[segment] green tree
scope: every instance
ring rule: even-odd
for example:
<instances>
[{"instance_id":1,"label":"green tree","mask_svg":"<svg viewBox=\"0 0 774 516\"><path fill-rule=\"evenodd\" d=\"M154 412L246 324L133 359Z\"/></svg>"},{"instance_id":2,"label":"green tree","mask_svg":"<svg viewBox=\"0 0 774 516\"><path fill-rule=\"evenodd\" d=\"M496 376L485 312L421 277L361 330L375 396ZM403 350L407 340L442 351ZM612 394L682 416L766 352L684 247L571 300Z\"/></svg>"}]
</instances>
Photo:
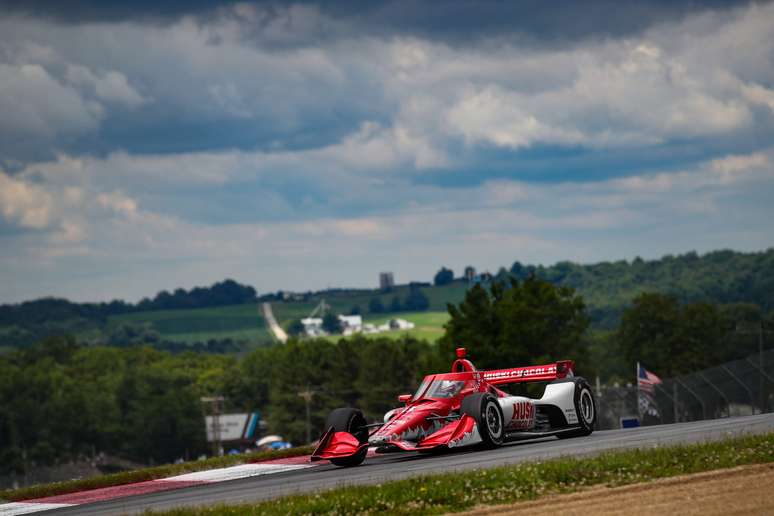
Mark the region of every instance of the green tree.
<instances>
[{"instance_id":1,"label":"green tree","mask_svg":"<svg viewBox=\"0 0 774 516\"><path fill-rule=\"evenodd\" d=\"M660 375L672 376L701 369L747 355L754 351L754 346L745 345L746 337L735 332L735 327L741 322L759 317L759 308L746 305L731 305L722 309L713 304L698 302L681 305L675 296L653 293L645 293L636 297L631 307L624 311L616 337L623 361L631 367L638 361Z\"/></svg>"},{"instance_id":2,"label":"green tree","mask_svg":"<svg viewBox=\"0 0 774 516\"><path fill-rule=\"evenodd\" d=\"M369 419L381 421L385 412L399 405L396 398L400 394L413 393L423 375L431 371L420 371L420 357L429 347L427 342L406 338L396 341L382 338L378 339L359 338L357 343L360 347L360 364L355 386L361 394L359 405Z\"/></svg>"},{"instance_id":3,"label":"green tree","mask_svg":"<svg viewBox=\"0 0 774 516\"><path fill-rule=\"evenodd\" d=\"M330 334L340 334L342 331L342 324L337 315L330 312L323 317L322 328Z\"/></svg>"},{"instance_id":4,"label":"green tree","mask_svg":"<svg viewBox=\"0 0 774 516\"><path fill-rule=\"evenodd\" d=\"M369 313L377 314L385 312L385 308L380 297L373 297L369 302Z\"/></svg>"},{"instance_id":5,"label":"green tree","mask_svg":"<svg viewBox=\"0 0 774 516\"><path fill-rule=\"evenodd\" d=\"M313 393L309 407L312 432L311 440L318 438L328 414L332 409L346 405L346 400L329 389L332 377L340 373L337 361L336 345L325 339L298 341L291 339L276 352L272 366L268 420L270 431L278 433L295 444L306 443L306 409L305 400L298 394L309 389Z\"/></svg>"},{"instance_id":6,"label":"green tree","mask_svg":"<svg viewBox=\"0 0 774 516\"><path fill-rule=\"evenodd\" d=\"M445 267L442 267L436 274L434 277L434 285L439 286L445 285L451 283L454 279L454 275L452 270Z\"/></svg>"},{"instance_id":7,"label":"green tree","mask_svg":"<svg viewBox=\"0 0 774 516\"><path fill-rule=\"evenodd\" d=\"M447 305L451 317L445 326L446 333L438 343L442 356L453 356L453 349L460 346L467 347L477 366L486 369L535 364L551 360L570 359L583 363L585 358L583 336L589 324L582 298L570 288L560 288L538 278L530 278L523 282L512 279L508 287L496 282L491 285L488 292L478 284L468 291L463 302L458 305Z\"/></svg>"},{"instance_id":8,"label":"green tree","mask_svg":"<svg viewBox=\"0 0 774 516\"><path fill-rule=\"evenodd\" d=\"M680 307L676 297L655 293L644 293L635 298L630 309L625 310L617 334L617 339L623 361L633 368L637 361L660 375L671 375L679 369L676 363L677 357L673 357L673 348L675 347L676 331L680 321Z\"/></svg>"},{"instance_id":9,"label":"green tree","mask_svg":"<svg viewBox=\"0 0 774 516\"><path fill-rule=\"evenodd\" d=\"M305 328L303 324L300 319L294 319L288 327L288 335L297 337L303 335L305 332Z\"/></svg>"},{"instance_id":10,"label":"green tree","mask_svg":"<svg viewBox=\"0 0 774 516\"><path fill-rule=\"evenodd\" d=\"M402 308L408 311L423 311L428 309L429 305L429 301L426 295L422 293L421 289L417 287L411 287L403 303Z\"/></svg>"}]
</instances>

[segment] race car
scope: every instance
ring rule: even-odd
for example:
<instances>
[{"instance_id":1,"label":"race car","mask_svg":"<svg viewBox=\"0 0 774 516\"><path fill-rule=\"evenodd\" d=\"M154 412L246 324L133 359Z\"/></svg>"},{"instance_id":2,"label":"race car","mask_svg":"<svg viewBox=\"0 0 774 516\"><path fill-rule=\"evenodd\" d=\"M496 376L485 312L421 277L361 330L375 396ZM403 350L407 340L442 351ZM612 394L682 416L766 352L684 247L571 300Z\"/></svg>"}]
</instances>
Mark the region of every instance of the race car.
<instances>
[{"instance_id":1,"label":"race car","mask_svg":"<svg viewBox=\"0 0 774 516\"><path fill-rule=\"evenodd\" d=\"M362 412L354 408L339 408L332 411L327 419L324 433L311 457L311 461L328 460L338 466L356 466L363 462L370 447L375 447L376 454L403 451L426 451L474 446L496 447L513 440L551 436L562 438L590 435L594 429L597 411L595 398L587 382L574 374L574 361L564 360L545 365L480 371L466 357L466 348L458 348L451 372L426 376L414 395L402 395L397 398L405 406L388 411L382 423L368 424ZM497 386L527 382L548 382L540 399L510 395Z\"/></svg>"}]
</instances>

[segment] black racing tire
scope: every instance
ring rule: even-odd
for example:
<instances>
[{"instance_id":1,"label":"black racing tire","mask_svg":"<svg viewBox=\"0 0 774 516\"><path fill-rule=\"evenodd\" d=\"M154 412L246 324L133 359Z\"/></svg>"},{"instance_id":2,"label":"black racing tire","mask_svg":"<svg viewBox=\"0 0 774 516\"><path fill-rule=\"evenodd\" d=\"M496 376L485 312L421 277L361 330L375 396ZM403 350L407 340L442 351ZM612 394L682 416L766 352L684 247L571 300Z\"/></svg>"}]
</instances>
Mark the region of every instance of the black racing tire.
<instances>
[{"instance_id":1,"label":"black racing tire","mask_svg":"<svg viewBox=\"0 0 774 516\"><path fill-rule=\"evenodd\" d=\"M368 428L365 426L367 423L361 411L353 408L346 407L335 409L328 416L325 427L327 429L332 428L336 432L347 432L356 437L361 444L368 442ZM348 467L360 465L364 460L367 454L368 447L364 447L358 453L350 457L334 459L330 459L330 462L338 466Z\"/></svg>"},{"instance_id":2,"label":"black racing tire","mask_svg":"<svg viewBox=\"0 0 774 516\"><path fill-rule=\"evenodd\" d=\"M557 434L561 438L566 438L586 436L590 435L593 431L597 421L597 406L595 398L591 389L588 383L584 378L579 377L574 379L575 386L574 395L574 404L578 420L578 427L573 430Z\"/></svg>"},{"instance_id":3,"label":"black racing tire","mask_svg":"<svg viewBox=\"0 0 774 516\"><path fill-rule=\"evenodd\" d=\"M483 442L486 447L494 447L499 446L503 443L504 437L504 419L502 410L496 398L490 394L486 393L475 393L464 398L461 404L461 413L466 414L474 418L477 424L478 430Z\"/></svg>"}]
</instances>

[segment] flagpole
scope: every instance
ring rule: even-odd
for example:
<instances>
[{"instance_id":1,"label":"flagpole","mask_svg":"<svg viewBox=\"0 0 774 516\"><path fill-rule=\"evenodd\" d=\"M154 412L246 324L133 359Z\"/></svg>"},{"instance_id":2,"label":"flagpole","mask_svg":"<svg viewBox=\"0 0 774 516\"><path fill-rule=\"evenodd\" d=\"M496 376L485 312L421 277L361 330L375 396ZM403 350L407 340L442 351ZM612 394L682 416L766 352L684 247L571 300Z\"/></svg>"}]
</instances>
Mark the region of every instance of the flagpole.
<instances>
[{"instance_id":1,"label":"flagpole","mask_svg":"<svg viewBox=\"0 0 774 516\"><path fill-rule=\"evenodd\" d=\"M636 367L636 373L635 380L637 388L637 395L636 399L638 414L640 420L640 424L642 424L642 415L640 403L640 395L639 378L640 364L637 360Z\"/></svg>"}]
</instances>

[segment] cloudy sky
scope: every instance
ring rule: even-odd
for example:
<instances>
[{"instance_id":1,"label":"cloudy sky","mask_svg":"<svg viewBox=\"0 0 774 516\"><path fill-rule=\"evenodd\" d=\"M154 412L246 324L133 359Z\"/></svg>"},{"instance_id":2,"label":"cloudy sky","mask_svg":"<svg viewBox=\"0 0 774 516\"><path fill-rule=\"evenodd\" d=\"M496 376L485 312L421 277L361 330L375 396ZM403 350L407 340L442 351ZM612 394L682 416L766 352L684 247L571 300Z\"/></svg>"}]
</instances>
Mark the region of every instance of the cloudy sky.
<instances>
[{"instance_id":1,"label":"cloudy sky","mask_svg":"<svg viewBox=\"0 0 774 516\"><path fill-rule=\"evenodd\" d=\"M137 299L164 289L208 284L229 277L254 285L259 292L376 285L379 270L393 270L398 281L429 280L441 265L495 270L516 260L547 265L567 259L583 263L717 249L762 250L774 245L774 4L678 1L656 2L379 2L272 3L142 2L0 0L0 302L14 302L50 294L78 300Z\"/></svg>"}]
</instances>

